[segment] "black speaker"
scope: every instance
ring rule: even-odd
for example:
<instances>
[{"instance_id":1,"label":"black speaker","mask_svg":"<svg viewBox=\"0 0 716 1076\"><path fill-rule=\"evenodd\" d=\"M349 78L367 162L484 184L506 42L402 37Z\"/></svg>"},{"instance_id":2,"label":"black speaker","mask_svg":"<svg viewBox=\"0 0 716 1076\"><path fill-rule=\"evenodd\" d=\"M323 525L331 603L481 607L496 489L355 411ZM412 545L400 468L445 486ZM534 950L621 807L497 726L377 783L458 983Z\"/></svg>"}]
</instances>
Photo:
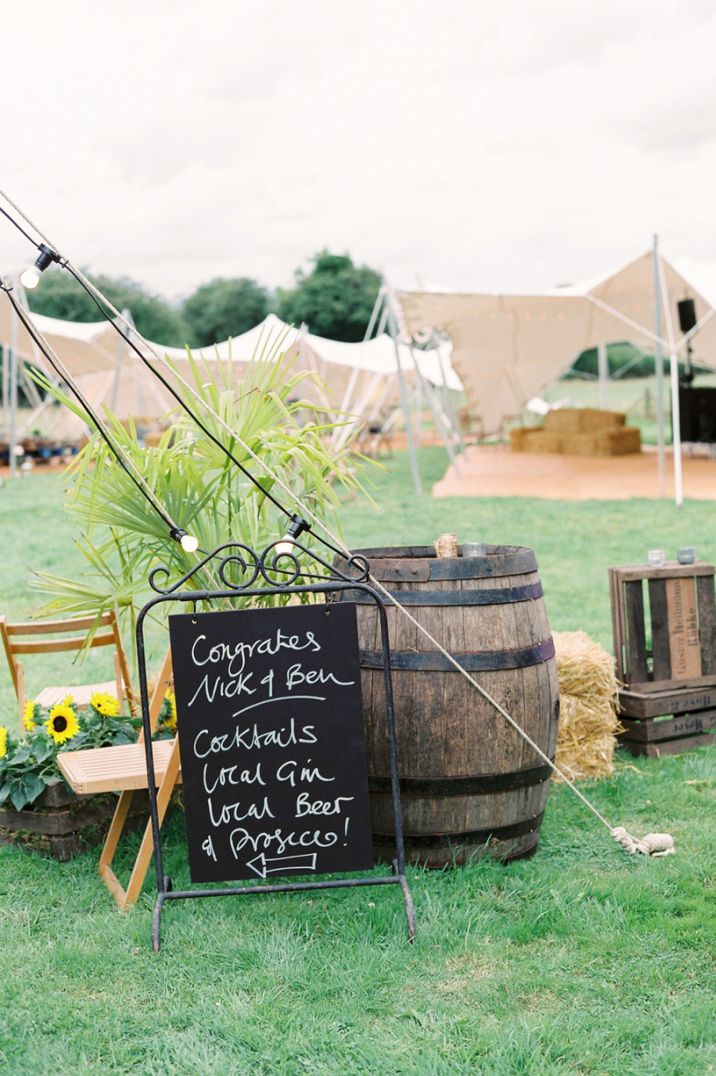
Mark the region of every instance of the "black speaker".
<instances>
[{"instance_id":1,"label":"black speaker","mask_svg":"<svg viewBox=\"0 0 716 1076\"><path fill-rule=\"evenodd\" d=\"M682 333L687 333L696 325L697 321L696 317L695 304L693 299L688 298L678 302L677 305L680 329Z\"/></svg>"}]
</instances>

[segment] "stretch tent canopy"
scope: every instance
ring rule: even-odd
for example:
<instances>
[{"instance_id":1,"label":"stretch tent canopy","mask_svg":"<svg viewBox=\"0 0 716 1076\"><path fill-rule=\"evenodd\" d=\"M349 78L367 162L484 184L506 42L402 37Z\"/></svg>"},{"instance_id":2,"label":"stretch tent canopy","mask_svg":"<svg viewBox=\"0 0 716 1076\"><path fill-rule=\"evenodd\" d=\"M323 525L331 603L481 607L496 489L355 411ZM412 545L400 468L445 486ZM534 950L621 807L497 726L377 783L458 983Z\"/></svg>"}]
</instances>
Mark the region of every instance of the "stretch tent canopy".
<instances>
[{"instance_id":1,"label":"stretch tent canopy","mask_svg":"<svg viewBox=\"0 0 716 1076\"><path fill-rule=\"evenodd\" d=\"M195 358L201 359L212 376L221 374L221 368L231 357L233 377L242 378L246 364L269 354L286 353L294 358L297 370L305 369L318 376L303 380L300 393L312 403L365 417L378 401L389 404L398 393L393 381L397 366L394 341L385 334L366 342L351 344L330 340L291 327L271 314L261 324L232 339L191 351ZM60 358L90 403L98 409L105 405L120 419L140 416L150 419L162 419L175 405L173 398L107 322L78 324L31 313L32 322ZM32 363L52 377L53 372L8 303L0 303L0 343L14 347L20 360ZM443 386L443 371L447 386L458 391L461 387L446 353L439 356L435 351L412 351L421 375L433 384ZM52 432L79 436L85 429L77 418L52 411ZM159 354L168 356L185 378L186 350L152 343L151 347ZM409 378L414 368L410 348L400 345L401 365ZM147 351L147 357L171 382L171 374ZM37 409L28 420L34 424L40 416ZM45 406L44 425L49 417Z\"/></svg>"},{"instance_id":2,"label":"stretch tent canopy","mask_svg":"<svg viewBox=\"0 0 716 1076\"><path fill-rule=\"evenodd\" d=\"M688 296L695 301L698 328L687 335L694 337L696 361L716 368L716 321L712 305L674 266L662 258L658 258L660 333L656 332L655 259L651 251L615 271L592 282L532 295L461 294L417 292L403 292L398 295L408 329L414 336L428 329L445 332L453 344L452 361L476 417L481 420L484 434L502 432L505 421L516 416L531 398L542 393L585 349L627 340L653 351L658 342L663 354L684 354L687 338L679 332L676 302Z\"/></svg>"},{"instance_id":3,"label":"stretch tent canopy","mask_svg":"<svg viewBox=\"0 0 716 1076\"><path fill-rule=\"evenodd\" d=\"M223 342L207 347L192 350L193 356L208 362L227 360L230 356L233 361L245 362L275 349L276 341L282 341L281 350L297 356L304 354L306 368L315 370L330 384L330 370L361 370L369 373L392 374L396 369L395 344L390 336L383 334L368 341L351 343L332 340L293 327L271 313L261 323L245 333ZM421 374L434 385L442 386L441 359L445 370L447 387L456 391L461 391L461 383L445 355L439 356L432 350L413 350ZM151 344L155 350L180 363L187 358L185 349L168 348L158 344ZM407 372L413 366L409 347L400 345L401 365Z\"/></svg>"},{"instance_id":4,"label":"stretch tent canopy","mask_svg":"<svg viewBox=\"0 0 716 1076\"><path fill-rule=\"evenodd\" d=\"M116 335L106 321L87 323L70 322L38 314L31 314L30 319L73 376L104 369L114 368L116 364ZM50 368L29 334L14 312L9 302L3 301L0 305L0 343L6 346L13 346L21 359L32 363L44 371L50 372Z\"/></svg>"}]
</instances>

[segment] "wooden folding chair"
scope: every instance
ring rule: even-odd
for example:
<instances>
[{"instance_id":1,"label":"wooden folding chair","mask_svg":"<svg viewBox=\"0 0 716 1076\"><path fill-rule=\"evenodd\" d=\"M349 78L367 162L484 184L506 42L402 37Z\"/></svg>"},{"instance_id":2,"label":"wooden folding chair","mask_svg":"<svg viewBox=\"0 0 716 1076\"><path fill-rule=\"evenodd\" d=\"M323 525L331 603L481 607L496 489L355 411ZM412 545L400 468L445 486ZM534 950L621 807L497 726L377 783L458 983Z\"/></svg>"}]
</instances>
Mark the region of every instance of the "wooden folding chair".
<instances>
[{"instance_id":1,"label":"wooden folding chair","mask_svg":"<svg viewBox=\"0 0 716 1076\"><path fill-rule=\"evenodd\" d=\"M122 886L113 869L113 862L132 802L134 791L148 788L145 748L142 735L136 744L77 751L62 751L56 757L64 776L75 792L82 794L115 791L120 795L99 861L99 873L120 909L124 910L138 899L153 853L153 835L149 818L126 888ZM172 740L156 741L153 746L159 824L162 825L173 789L181 779L178 736ZM166 689L172 678L171 655L168 651L157 683L150 700L150 728L155 730Z\"/></svg>"},{"instance_id":2,"label":"wooden folding chair","mask_svg":"<svg viewBox=\"0 0 716 1076\"><path fill-rule=\"evenodd\" d=\"M9 623L5 617L0 617L0 631L18 703L20 732L24 731L23 718L26 697L24 668L17 655L79 651L86 647L91 649L111 645L114 649L115 680L78 686L59 685L46 687L33 697L42 707L51 707L70 694L77 705L87 705L93 692L108 692L116 695L120 702L126 700L131 712L135 710L128 665L114 611L108 611L98 618L93 616L65 618L61 620ZM94 636L88 641L89 630L94 630ZM67 639L67 633L76 633Z\"/></svg>"}]
</instances>

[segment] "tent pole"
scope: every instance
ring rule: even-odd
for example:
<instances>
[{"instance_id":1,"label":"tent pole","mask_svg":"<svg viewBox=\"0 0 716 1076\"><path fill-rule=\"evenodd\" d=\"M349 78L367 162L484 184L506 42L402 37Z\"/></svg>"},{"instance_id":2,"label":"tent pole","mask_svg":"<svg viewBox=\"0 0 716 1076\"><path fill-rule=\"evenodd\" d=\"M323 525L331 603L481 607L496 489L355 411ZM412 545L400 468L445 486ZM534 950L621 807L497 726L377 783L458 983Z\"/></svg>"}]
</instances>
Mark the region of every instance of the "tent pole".
<instances>
[{"instance_id":1,"label":"tent pole","mask_svg":"<svg viewBox=\"0 0 716 1076\"><path fill-rule=\"evenodd\" d=\"M116 413L120 378L127 345L123 339L118 334L117 341L115 374L111 392L110 407ZM126 308L122 310L122 316L133 324L134 324L130 311Z\"/></svg>"},{"instance_id":2,"label":"tent pole","mask_svg":"<svg viewBox=\"0 0 716 1076\"><path fill-rule=\"evenodd\" d=\"M384 330L387 317L387 307L385 303L385 288L381 284L363 338L363 343L367 343L371 339L380 314L380 321L376 335L380 335ZM356 366L352 371L340 405L340 417L347 413L354 395L361 370ZM334 448L342 447L357 424L358 415L355 421L346 426L336 427L332 433L331 440Z\"/></svg>"},{"instance_id":3,"label":"tent pole","mask_svg":"<svg viewBox=\"0 0 716 1076\"><path fill-rule=\"evenodd\" d=\"M387 305L385 305L377 328L376 337L380 336L385 332L388 316L388 309Z\"/></svg>"},{"instance_id":4,"label":"tent pole","mask_svg":"<svg viewBox=\"0 0 716 1076\"><path fill-rule=\"evenodd\" d=\"M17 352L14 339L9 349L10 393L10 414L9 439L9 469L10 477L17 477L17 459L16 455L17 427L18 387ZM17 335L15 319L13 317L13 327L12 334L16 340Z\"/></svg>"},{"instance_id":5,"label":"tent pole","mask_svg":"<svg viewBox=\"0 0 716 1076\"><path fill-rule=\"evenodd\" d=\"M608 360L608 356L606 344L602 342L597 347L598 374L599 398L600 408L607 409L607 385L609 377Z\"/></svg>"},{"instance_id":6,"label":"tent pole","mask_svg":"<svg viewBox=\"0 0 716 1076\"><path fill-rule=\"evenodd\" d=\"M654 310L655 314L655 367L657 386L657 433L659 496L665 497L665 447L664 424L664 382L663 359L661 347L661 303L659 269L658 235L654 234L653 243Z\"/></svg>"},{"instance_id":7,"label":"tent pole","mask_svg":"<svg viewBox=\"0 0 716 1076\"><path fill-rule=\"evenodd\" d=\"M406 433L406 439L409 455L415 495L422 495L422 485L417 460L416 447L414 442L410 411L402 369L397 335L393 335L393 340L396 357L396 364L400 395Z\"/></svg>"},{"instance_id":8,"label":"tent pole","mask_svg":"<svg viewBox=\"0 0 716 1076\"><path fill-rule=\"evenodd\" d=\"M8 345L3 342L2 349L2 394L3 416L3 430L4 436L9 438L10 415L9 410L9 366Z\"/></svg>"},{"instance_id":9,"label":"tent pole","mask_svg":"<svg viewBox=\"0 0 716 1076\"><path fill-rule=\"evenodd\" d=\"M420 382L416 379L412 390L413 400L412 406L413 418L413 429L416 449L419 449L421 440L421 427L420 423L423 404L421 387Z\"/></svg>"},{"instance_id":10,"label":"tent pole","mask_svg":"<svg viewBox=\"0 0 716 1076\"><path fill-rule=\"evenodd\" d=\"M401 406L403 412L406 435L406 439L415 495L422 495L422 486L411 424L410 410L401 363L399 343L399 330L391 305L389 323L395 351L396 361L396 372L398 378Z\"/></svg>"},{"instance_id":11,"label":"tent pole","mask_svg":"<svg viewBox=\"0 0 716 1076\"><path fill-rule=\"evenodd\" d=\"M18 381L17 352L14 345L9 350L10 382L10 420L9 443L9 465L10 477L17 477L17 459L16 455L17 427L18 393Z\"/></svg>"},{"instance_id":12,"label":"tent pole","mask_svg":"<svg viewBox=\"0 0 716 1076\"><path fill-rule=\"evenodd\" d=\"M663 312L670 353L670 375L673 455L674 475L674 494L676 507L683 507L683 493L680 418L678 384L678 364L668 291L662 261L659 256L658 263L659 281L661 297L661 307Z\"/></svg>"},{"instance_id":13,"label":"tent pole","mask_svg":"<svg viewBox=\"0 0 716 1076\"><path fill-rule=\"evenodd\" d=\"M384 283L379 289L369 320L364 336L364 342L367 342L372 336L380 310L385 301L386 291Z\"/></svg>"},{"instance_id":14,"label":"tent pole","mask_svg":"<svg viewBox=\"0 0 716 1076\"><path fill-rule=\"evenodd\" d=\"M11 336L9 352L10 421L9 438L9 469L10 477L17 477L17 459L15 451L17 438L18 384L18 369L17 354L18 332L18 316L13 314L11 325ZM24 298L24 291L18 277L12 282L23 300Z\"/></svg>"},{"instance_id":15,"label":"tent pole","mask_svg":"<svg viewBox=\"0 0 716 1076\"><path fill-rule=\"evenodd\" d=\"M682 445L681 441L678 366L678 357L673 349L670 355L670 380L672 403L672 416L674 475L674 491L676 507L683 507Z\"/></svg>"},{"instance_id":16,"label":"tent pole","mask_svg":"<svg viewBox=\"0 0 716 1076\"><path fill-rule=\"evenodd\" d=\"M418 403L416 409L416 420L419 424L422 402L422 398L424 394L450 462L459 473L460 468L450 440L450 421L442 411L436 399L433 388L424 376L419 366L412 343L408 342L407 346L417 378L416 383L416 396ZM396 302L392 291L386 286L388 300L396 335L401 336L401 327Z\"/></svg>"},{"instance_id":17,"label":"tent pole","mask_svg":"<svg viewBox=\"0 0 716 1076\"><path fill-rule=\"evenodd\" d=\"M448 456L450 461L459 473L460 467L450 440L450 420L441 409L433 388L420 370L412 345L408 345L410 355L417 375L418 385L418 391L424 392L429 406L431 410Z\"/></svg>"},{"instance_id":18,"label":"tent pole","mask_svg":"<svg viewBox=\"0 0 716 1076\"><path fill-rule=\"evenodd\" d=\"M457 438L459 452L463 453L465 448L460 425L459 417L456 409L452 391L448 386L446 373L440 343L436 343L435 349L442 380L442 394L446 412Z\"/></svg>"}]
</instances>

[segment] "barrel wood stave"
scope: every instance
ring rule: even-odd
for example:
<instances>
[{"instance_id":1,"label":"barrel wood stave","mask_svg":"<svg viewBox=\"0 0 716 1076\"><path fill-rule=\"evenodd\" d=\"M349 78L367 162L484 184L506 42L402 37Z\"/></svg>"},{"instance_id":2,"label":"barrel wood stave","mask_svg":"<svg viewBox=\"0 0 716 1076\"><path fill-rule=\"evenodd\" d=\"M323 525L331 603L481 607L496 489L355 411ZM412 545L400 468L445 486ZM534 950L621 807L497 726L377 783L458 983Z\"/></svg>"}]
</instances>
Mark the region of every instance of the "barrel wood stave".
<instances>
[{"instance_id":1,"label":"barrel wood stave","mask_svg":"<svg viewBox=\"0 0 716 1076\"><path fill-rule=\"evenodd\" d=\"M429 641L396 608L386 606L393 663L393 684L407 858L434 866L464 861L487 847L504 860L534 852L549 787L549 770L536 752L455 669L438 667L425 670L399 667L403 664L445 665ZM429 547L357 551L370 560L371 573L408 606L411 615L458 659L489 666L471 673L551 758L557 745L558 685L550 631L534 553L526 548L489 546L485 556L437 560ZM363 658L362 678L374 841L378 852L391 855L393 818L389 784L389 760L379 626L375 606L362 602L358 605L359 640ZM465 781L480 780L512 783L510 788L465 793Z\"/></svg>"}]
</instances>

